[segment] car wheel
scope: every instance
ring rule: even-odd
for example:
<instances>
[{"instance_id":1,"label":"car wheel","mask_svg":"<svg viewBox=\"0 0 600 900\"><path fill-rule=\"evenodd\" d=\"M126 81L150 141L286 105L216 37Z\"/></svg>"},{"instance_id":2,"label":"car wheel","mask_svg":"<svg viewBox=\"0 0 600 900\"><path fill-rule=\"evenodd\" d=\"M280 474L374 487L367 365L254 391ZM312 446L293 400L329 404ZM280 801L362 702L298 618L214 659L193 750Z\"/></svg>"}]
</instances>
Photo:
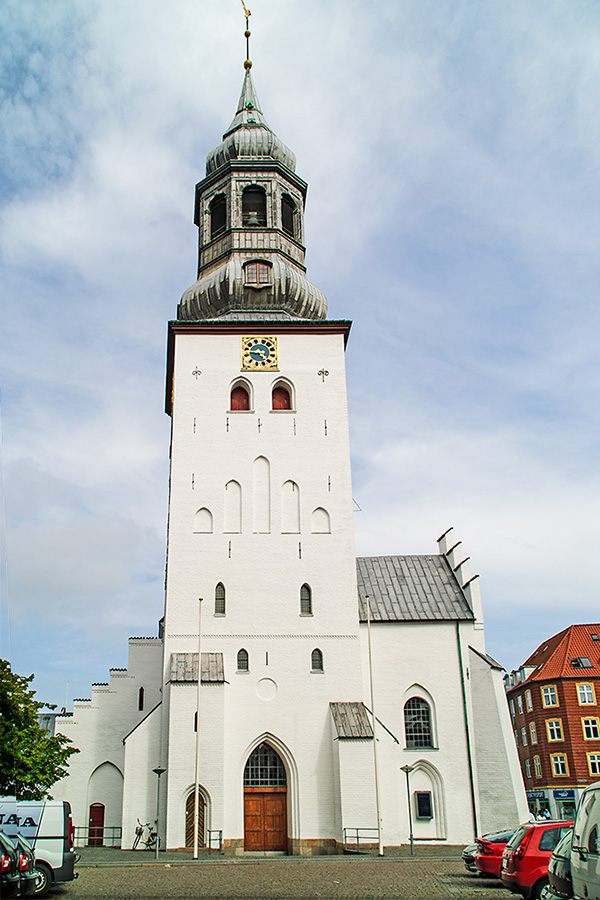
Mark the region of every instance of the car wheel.
<instances>
[{"instance_id":1,"label":"car wheel","mask_svg":"<svg viewBox=\"0 0 600 900\"><path fill-rule=\"evenodd\" d=\"M37 877L36 882L35 897L42 897L46 895L52 886L53 882L52 872L46 864L42 863L36 863L36 867Z\"/></svg>"},{"instance_id":2,"label":"car wheel","mask_svg":"<svg viewBox=\"0 0 600 900\"><path fill-rule=\"evenodd\" d=\"M542 894L546 886L550 886L549 885L548 879L544 878L538 881L533 887L531 894L531 897L537 900L541 900Z\"/></svg>"}]
</instances>

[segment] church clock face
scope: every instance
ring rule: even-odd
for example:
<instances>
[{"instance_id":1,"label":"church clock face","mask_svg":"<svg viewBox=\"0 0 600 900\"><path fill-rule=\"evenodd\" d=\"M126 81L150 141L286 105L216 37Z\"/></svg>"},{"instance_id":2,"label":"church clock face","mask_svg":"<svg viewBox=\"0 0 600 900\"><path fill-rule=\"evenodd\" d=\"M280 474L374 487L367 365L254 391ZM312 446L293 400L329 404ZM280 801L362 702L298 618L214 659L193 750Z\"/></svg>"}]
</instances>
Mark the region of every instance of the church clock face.
<instances>
[{"instance_id":1,"label":"church clock face","mask_svg":"<svg viewBox=\"0 0 600 900\"><path fill-rule=\"evenodd\" d=\"M241 338L242 343L241 350L243 370L272 370L278 368L278 358L277 337L263 337L253 336Z\"/></svg>"}]
</instances>

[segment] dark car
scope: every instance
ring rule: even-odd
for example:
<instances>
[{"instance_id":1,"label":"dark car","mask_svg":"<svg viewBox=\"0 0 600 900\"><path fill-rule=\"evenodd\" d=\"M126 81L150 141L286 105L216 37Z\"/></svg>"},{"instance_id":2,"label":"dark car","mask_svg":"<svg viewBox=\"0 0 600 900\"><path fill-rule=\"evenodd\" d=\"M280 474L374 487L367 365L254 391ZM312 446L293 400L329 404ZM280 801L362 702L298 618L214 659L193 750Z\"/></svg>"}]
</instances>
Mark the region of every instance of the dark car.
<instances>
[{"instance_id":1,"label":"dark car","mask_svg":"<svg viewBox=\"0 0 600 900\"><path fill-rule=\"evenodd\" d=\"M12 839L15 845L18 857L18 867L20 883L19 897L27 897L32 895L36 892L40 879L38 871L36 870L34 852L30 844L20 834Z\"/></svg>"},{"instance_id":2,"label":"dark car","mask_svg":"<svg viewBox=\"0 0 600 900\"><path fill-rule=\"evenodd\" d=\"M571 873L571 849L573 832L569 831L560 840L553 852L548 865L548 875L549 883L542 892L542 900L570 900L573 896L573 887Z\"/></svg>"},{"instance_id":3,"label":"dark car","mask_svg":"<svg viewBox=\"0 0 600 900\"><path fill-rule=\"evenodd\" d=\"M503 852L506 845L516 832L515 828L501 831L484 835L476 840L477 849L474 855L474 860L477 872L483 876L499 879Z\"/></svg>"},{"instance_id":4,"label":"dark car","mask_svg":"<svg viewBox=\"0 0 600 900\"><path fill-rule=\"evenodd\" d=\"M500 875L503 885L514 893L520 893L526 898L540 898L543 889L548 883L548 865L553 851L563 836L572 829L573 822L547 820L543 822L527 823L521 825L504 849Z\"/></svg>"},{"instance_id":5,"label":"dark car","mask_svg":"<svg viewBox=\"0 0 600 900\"><path fill-rule=\"evenodd\" d=\"M11 840L0 831L0 895L3 900L8 900L17 896L19 892L20 882L18 866L18 854L14 845Z\"/></svg>"},{"instance_id":6,"label":"dark car","mask_svg":"<svg viewBox=\"0 0 600 900\"><path fill-rule=\"evenodd\" d=\"M477 850L477 843L475 842L464 848L462 855L463 862L467 871L473 874L477 874L478 872L474 857Z\"/></svg>"}]
</instances>

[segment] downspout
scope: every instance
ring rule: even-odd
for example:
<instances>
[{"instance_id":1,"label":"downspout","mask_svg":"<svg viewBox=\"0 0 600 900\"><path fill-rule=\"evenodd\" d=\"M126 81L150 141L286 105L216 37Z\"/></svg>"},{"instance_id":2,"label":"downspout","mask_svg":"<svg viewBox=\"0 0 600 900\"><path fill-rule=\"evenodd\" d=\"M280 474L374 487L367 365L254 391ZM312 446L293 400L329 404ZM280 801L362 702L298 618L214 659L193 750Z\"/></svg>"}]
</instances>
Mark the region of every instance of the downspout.
<instances>
[{"instance_id":1,"label":"downspout","mask_svg":"<svg viewBox=\"0 0 600 900\"><path fill-rule=\"evenodd\" d=\"M473 764L467 700L460 634L460 624L458 620L456 623L456 633L458 654L462 693L467 751L469 770L474 829L474 836L477 837L479 830L478 824L475 792Z\"/></svg>"}]
</instances>

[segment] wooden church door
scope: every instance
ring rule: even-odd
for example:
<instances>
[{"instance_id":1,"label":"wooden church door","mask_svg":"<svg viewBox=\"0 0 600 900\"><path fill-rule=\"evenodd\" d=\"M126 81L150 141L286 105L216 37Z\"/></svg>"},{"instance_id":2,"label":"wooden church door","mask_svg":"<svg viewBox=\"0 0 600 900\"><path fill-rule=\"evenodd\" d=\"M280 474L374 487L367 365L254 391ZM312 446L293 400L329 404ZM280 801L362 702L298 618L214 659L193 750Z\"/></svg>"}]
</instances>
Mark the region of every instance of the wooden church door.
<instances>
[{"instance_id":1,"label":"wooden church door","mask_svg":"<svg viewBox=\"0 0 600 900\"><path fill-rule=\"evenodd\" d=\"M287 851L287 791L285 767L275 750L264 742L256 748L249 758L244 771L244 850L249 851Z\"/></svg>"},{"instance_id":2,"label":"wooden church door","mask_svg":"<svg viewBox=\"0 0 600 900\"><path fill-rule=\"evenodd\" d=\"M105 810L105 806L100 803L95 803L90 806L89 811L88 846L103 846L103 837Z\"/></svg>"},{"instance_id":3,"label":"wooden church door","mask_svg":"<svg viewBox=\"0 0 600 900\"><path fill-rule=\"evenodd\" d=\"M186 848L193 848L194 842L195 797L193 791L188 797L186 803ZM205 847L205 830L204 832L205 808L204 797L199 792L198 825L198 847Z\"/></svg>"}]
</instances>

